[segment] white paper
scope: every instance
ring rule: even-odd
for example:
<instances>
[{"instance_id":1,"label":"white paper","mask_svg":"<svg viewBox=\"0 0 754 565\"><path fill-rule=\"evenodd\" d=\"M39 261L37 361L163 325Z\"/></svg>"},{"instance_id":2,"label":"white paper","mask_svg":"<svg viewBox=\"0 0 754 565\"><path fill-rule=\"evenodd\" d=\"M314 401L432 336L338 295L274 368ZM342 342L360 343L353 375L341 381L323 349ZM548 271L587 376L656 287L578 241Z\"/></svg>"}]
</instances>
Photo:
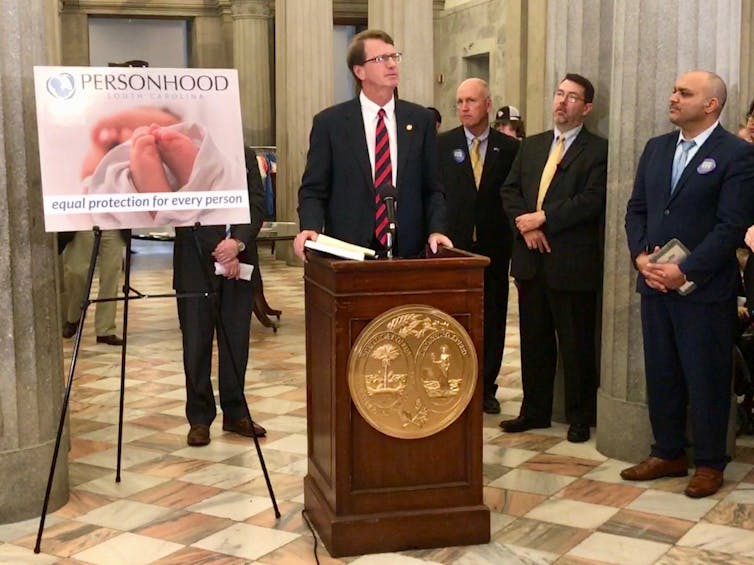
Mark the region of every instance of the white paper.
<instances>
[{"instance_id":1,"label":"white paper","mask_svg":"<svg viewBox=\"0 0 754 565\"><path fill-rule=\"evenodd\" d=\"M254 267L253 265L241 262L239 263L240 271L239 278L250 282ZM225 275L226 270L222 264L218 262L214 262L215 270L215 274L220 276Z\"/></svg>"}]
</instances>

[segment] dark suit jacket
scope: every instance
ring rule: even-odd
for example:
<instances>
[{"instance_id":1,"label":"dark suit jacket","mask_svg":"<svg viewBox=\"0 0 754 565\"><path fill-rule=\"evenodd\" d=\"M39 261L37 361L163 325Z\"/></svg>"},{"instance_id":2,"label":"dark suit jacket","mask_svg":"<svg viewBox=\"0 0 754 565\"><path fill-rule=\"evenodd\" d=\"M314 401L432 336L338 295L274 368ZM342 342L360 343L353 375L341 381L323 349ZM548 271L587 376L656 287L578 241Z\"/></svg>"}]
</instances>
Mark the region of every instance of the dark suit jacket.
<instances>
[{"instance_id":1,"label":"dark suit jacket","mask_svg":"<svg viewBox=\"0 0 754 565\"><path fill-rule=\"evenodd\" d=\"M740 246L747 226L753 222L752 203L754 199L754 147L718 126L700 148L685 168L672 195L670 189L672 166L678 135L678 131L649 140L640 159L632 194L627 206L626 229L632 261L643 251L651 252L657 246L662 246L674 237L678 239L692 252L681 267L687 278L697 284L697 288L684 299L699 302L714 302L728 299L735 295L738 282L738 268L734 250ZM656 293L645 284L643 277L638 276L637 290L643 294Z\"/></svg>"},{"instance_id":2,"label":"dark suit jacket","mask_svg":"<svg viewBox=\"0 0 754 565\"><path fill-rule=\"evenodd\" d=\"M441 177L446 193L448 220L448 235L457 248L472 250L472 238L475 225L477 232L477 251L488 256L494 261L509 261L513 235L503 209L500 194L500 189L510 170L519 146L519 141L490 128L480 185L477 191L475 184L464 127L460 126L438 136L438 148Z\"/></svg>"},{"instance_id":3,"label":"dark suit jacket","mask_svg":"<svg viewBox=\"0 0 754 565\"><path fill-rule=\"evenodd\" d=\"M591 133L584 127L571 144L558 167L543 202L546 220L543 230L551 248L551 254L528 249L522 236L515 227L515 218L522 214L535 211L541 175L548 157L554 134L552 130L523 139L511 171L502 188L503 205L515 235L510 274L517 279L526 280L533 278L538 268L542 267L547 287L569 291L587 291L600 289L602 276L604 207L606 198L607 140Z\"/></svg>"},{"instance_id":4,"label":"dark suit jacket","mask_svg":"<svg viewBox=\"0 0 754 565\"><path fill-rule=\"evenodd\" d=\"M209 269L210 274L214 272L212 252L220 241L226 237L226 225L200 226L196 230L202 256L199 255L192 227L177 227L174 244L173 267L173 288L179 292L203 292L208 290L205 269ZM251 219L249 224L231 225L231 237L243 241L247 248L237 256L239 261L257 266L258 260L256 243L255 239L263 223L265 194L254 151L247 148L247 178ZM211 274L211 282L217 289L221 278ZM247 285L246 281L240 281Z\"/></svg>"},{"instance_id":5,"label":"dark suit jacket","mask_svg":"<svg viewBox=\"0 0 754 565\"><path fill-rule=\"evenodd\" d=\"M299 191L299 214L301 230L314 230L361 246L370 247L374 240L375 211L373 178L359 99L355 98L324 110L314 117L306 166ZM423 106L396 99L395 110L397 126L397 234L394 248L397 256L409 257L417 255L422 251L429 233L437 232L446 233L445 198L437 167L436 138L433 114Z\"/></svg>"}]
</instances>

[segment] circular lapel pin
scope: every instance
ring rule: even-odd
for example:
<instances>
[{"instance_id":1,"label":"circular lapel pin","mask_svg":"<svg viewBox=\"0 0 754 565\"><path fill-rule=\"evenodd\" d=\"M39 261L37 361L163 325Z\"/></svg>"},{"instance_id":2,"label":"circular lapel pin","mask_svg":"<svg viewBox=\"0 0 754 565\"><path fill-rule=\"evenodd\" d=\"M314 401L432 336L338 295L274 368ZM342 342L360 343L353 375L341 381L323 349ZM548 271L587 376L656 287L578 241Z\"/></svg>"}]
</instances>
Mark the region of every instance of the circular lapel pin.
<instances>
[{"instance_id":1,"label":"circular lapel pin","mask_svg":"<svg viewBox=\"0 0 754 565\"><path fill-rule=\"evenodd\" d=\"M453 159L454 159L456 163L462 163L465 159L465 154L463 150L459 148L453 150Z\"/></svg>"}]
</instances>

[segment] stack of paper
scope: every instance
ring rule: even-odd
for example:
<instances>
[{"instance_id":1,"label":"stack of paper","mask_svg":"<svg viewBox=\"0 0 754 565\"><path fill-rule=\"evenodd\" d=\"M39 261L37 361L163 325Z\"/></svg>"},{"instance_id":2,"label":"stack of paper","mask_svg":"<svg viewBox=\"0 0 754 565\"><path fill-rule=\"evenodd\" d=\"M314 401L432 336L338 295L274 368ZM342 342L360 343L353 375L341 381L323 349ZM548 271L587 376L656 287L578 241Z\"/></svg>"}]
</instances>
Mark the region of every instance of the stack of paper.
<instances>
[{"instance_id":1,"label":"stack of paper","mask_svg":"<svg viewBox=\"0 0 754 565\"><path fill-rule=\"evenodd\" d=\"M376 254L374 250L353 244L321 234L319 234L316 241L312 240L307 240L304 247L342 258L362 261L368 258L374 258Z\"/></svg>"}]
</instances>

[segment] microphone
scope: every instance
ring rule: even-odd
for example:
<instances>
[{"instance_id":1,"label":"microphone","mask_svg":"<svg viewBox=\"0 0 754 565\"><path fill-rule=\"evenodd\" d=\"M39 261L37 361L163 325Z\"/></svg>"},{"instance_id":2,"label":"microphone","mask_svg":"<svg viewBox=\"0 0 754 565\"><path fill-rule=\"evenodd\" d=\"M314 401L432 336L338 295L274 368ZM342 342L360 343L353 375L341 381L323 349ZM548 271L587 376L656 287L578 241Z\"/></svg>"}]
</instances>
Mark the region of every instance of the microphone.
<instances>
[{"instance_id":1,"label":"microphone","mask_svg":"<svg viewBox=\"0 0 754 565\"><path fill-rule=\"evenodd\" d=\"M378 187L377 191L380 198L385 204L389 226L389 229L394 233L397 226L396 219L397 189L389 183L385 183Z\"/></svg>"}]
</instances>

